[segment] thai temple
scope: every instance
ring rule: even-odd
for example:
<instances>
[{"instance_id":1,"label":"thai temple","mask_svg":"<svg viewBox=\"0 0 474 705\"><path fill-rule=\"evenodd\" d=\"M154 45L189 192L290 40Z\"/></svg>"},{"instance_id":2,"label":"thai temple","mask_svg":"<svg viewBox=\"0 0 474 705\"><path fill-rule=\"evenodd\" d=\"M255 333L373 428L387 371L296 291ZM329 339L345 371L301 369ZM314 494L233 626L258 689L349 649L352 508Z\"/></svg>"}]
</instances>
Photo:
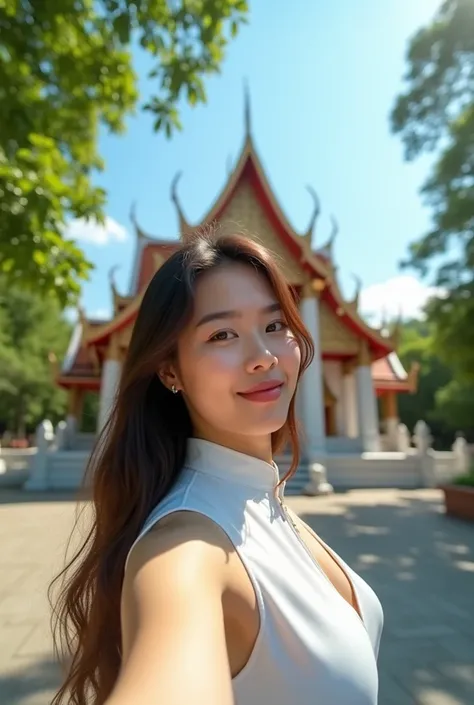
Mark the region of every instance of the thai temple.
<instances>
[{"instance_id":1,"label":"thai temple","mask_svg":"<svg viewBox=\"0 0 474 705\"><path fill-rule=\"evenodd\" d=\"M326 243L318 246L315 233L320 207L316 193L310 189L314 205L307 229L301 233L295 231L276 199L256 149L251 129L249 103L246 97L245 116L245 139L240 155L223 188L201 222L190 224L178 196L179 174L172 184L171 197L175 205L181 241L197 228L213 223L236 224L275 253L288 280L298 293L302 316L314 339L316 355L312 364L303 377L298 394L297 405L300 422L304 429L304 456L307 463L320 462L326 465L331 483L331 457L382 459L399 450L397 396L415 391L417 370L405 371L397 355L397 331L390 336L385 330L369 326L359 312L360 283L352 300L345 300L338 285L333 250L337 229L336 221ZM90 391L99 395L98 430L103 425L111 406L143 293L155 272L180 244L177 239L158 239L143 232L132 209L132 220L135 233L135 254L132 266L130 291L119 294L111 274L112 318L106 321L90 320L81 314L61 370L57 373L57 383L69 393L68 428L79 431L85 394Z\"/></svg>"}]
</instances>

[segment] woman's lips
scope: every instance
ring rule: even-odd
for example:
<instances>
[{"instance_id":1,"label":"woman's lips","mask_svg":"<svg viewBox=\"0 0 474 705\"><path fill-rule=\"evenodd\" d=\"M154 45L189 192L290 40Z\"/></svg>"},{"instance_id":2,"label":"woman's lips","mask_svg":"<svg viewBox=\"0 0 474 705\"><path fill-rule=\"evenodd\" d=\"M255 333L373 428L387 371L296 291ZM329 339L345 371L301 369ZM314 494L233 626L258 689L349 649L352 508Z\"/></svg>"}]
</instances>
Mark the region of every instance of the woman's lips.
<instances>
[{"instance_id":1,"label":"woman's lips","mask_svg":"<svg viewBox=\"0 0 474 705\"><path fill-rule=\"evenodd\" d=\"M243 393L241 391L238 395L249 401L256 402L268 402L277 400L281 395L283 384L281 383L276 383L274 386L259 390Z\"/></svg>"}]
</instances>

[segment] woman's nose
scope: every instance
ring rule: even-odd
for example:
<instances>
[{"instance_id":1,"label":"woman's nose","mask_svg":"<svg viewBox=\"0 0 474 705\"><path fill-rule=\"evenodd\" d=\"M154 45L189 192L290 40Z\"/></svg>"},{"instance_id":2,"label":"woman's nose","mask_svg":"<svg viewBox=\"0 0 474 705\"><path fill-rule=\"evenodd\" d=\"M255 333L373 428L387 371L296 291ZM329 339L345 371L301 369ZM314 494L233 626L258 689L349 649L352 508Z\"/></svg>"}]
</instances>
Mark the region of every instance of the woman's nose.
<instances>
[{"instance_id":1,"label":"woman's nose","mask_svg":"<svg viewBox=\"0 0 474 705\"><path fill-rule=\"evenodd\" d=\"M257 370L263 370L263 371L271 369L278 364L278 359L275 354L270 351L265 345L255 345L253 351L248 356L246 365L248 373Z\"/></svg>"}]
</instances>

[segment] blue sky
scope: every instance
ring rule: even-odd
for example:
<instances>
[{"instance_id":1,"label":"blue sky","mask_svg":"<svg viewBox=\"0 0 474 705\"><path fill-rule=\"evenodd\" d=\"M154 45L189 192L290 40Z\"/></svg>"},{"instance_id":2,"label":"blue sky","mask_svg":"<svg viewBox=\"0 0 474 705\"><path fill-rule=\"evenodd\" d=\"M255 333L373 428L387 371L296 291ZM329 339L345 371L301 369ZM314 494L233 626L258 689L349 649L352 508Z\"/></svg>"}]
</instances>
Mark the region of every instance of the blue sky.
<instances>
[{"instance_id":1,"label":"blue sky","mask_svg":"<svg viewBox=\"0 0 474 705\"><path fill-rule=\"evenodd\" d=\"M334 248L342 292L351 297L355 285L351 274L357 274L364 284L362 307L368 315L385 306L391 314L401 305L406 316L414 312L426 297L427 289L411 272L400 272L399 265L409 243L429 228L429 211L423 207L419 193L430 163L426 158L414 164L405 164L400 139L390 134L388 117L406 68L404 58L409 37L432 17L441 0L274 0L250 0L249 24L230 46L220 75L207 81L208 103L197 108L182 107L183 131L169 140L152 132L152 118L143 112L128 120L128 131L120 137L101 134L100 151L106 162L106 171L96 180L108 191L107 229L73 224L72 230L96 268L83 293L83 305L91 316L111 312L107 272L117 264L116 282L123 293L127 293L135 242L129 218L131 202L136 201L139 221L144 230L158 237L177 237L177 220L170 198L170 182L178 170L183 171L179 194L189 221L198 223L225 182L229 158L236 159L243 141L243 82L246 77L250 86L254 140L273 189L285 213L298 231L306 229L312 204L305 187L310 183L317 191L323 204L315 244L322 244L330 233L330 215L335 214L341 228ZM154 87L145 77L151 63L146 55L137 51L134 67L139 76L142 103Z\"/></svg>"}]
</instances>

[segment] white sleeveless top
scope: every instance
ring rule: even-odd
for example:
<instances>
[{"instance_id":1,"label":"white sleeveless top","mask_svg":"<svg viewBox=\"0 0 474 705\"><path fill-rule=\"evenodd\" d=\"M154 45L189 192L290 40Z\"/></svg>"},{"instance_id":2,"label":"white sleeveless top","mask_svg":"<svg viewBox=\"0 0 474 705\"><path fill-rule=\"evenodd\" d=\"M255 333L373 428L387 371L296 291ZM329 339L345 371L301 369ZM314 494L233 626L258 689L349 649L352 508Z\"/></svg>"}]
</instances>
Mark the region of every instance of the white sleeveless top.
<instances>
[{"instance_id":1,"label":"white sleeveless top","mask_svg":"<svg viewBox=\"0 0 474 705\"><path fill-rule=\"evenodd\" d=\"M174 487L147 519L135 543L160 519L176 511L191 510L209 517L226 533L247 570L255 590L260 616L260 630L251 656L245 667L233 680L235 705L368 705L377 704L378 685L377 658L383 622L383 611L373 590L332 551L331 553L350 578L364 621L338 592L312 557L285 514L278 497L278 470L276 466L204 440L189 439L186 463Z\"/></svg>"}]
</instances>

